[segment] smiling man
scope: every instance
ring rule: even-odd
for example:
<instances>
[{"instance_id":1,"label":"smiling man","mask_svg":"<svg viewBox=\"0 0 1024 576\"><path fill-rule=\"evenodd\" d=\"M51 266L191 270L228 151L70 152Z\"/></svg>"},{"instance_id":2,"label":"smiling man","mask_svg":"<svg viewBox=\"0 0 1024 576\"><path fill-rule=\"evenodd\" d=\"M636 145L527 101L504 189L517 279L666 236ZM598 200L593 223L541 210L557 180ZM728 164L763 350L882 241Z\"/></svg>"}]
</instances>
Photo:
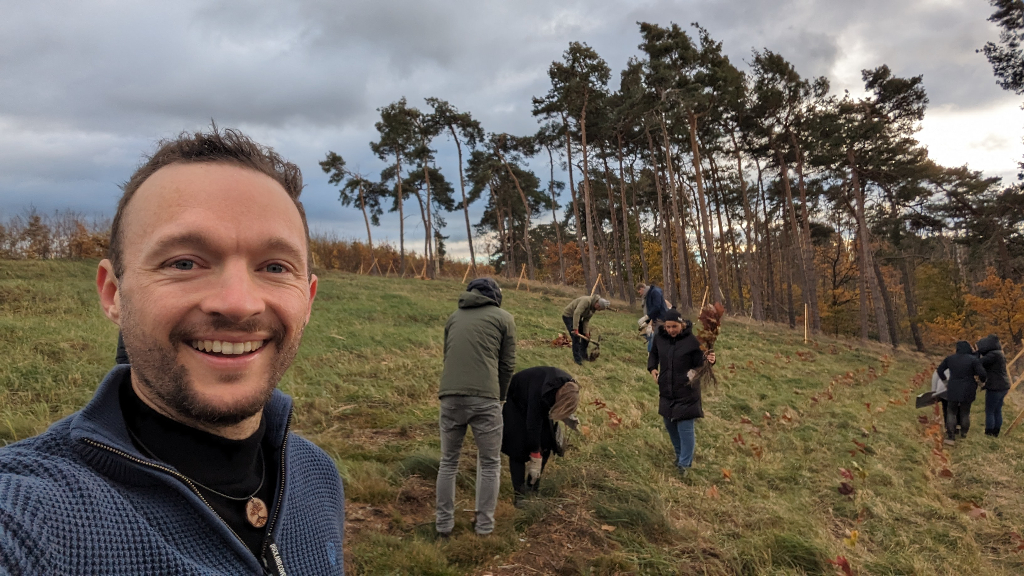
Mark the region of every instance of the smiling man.
<instances>
[{"instance_id":1,"label":"smiling man","mask_svg":"<svg viewBox=\"0 0 1024 576\"><path fill-rule=\"evenodd\" d=\"M237 131L213 129L210 133L185 134L163 145L127 182L114 219L109 257L98 265L97 286L103 313L120 326L130 364L115 367L100 384L91 403L41 435L0 449L0 574L342 574L343 496L341 481L332 460L319 448L290 432L291 399L275 388L296 355L318 286L310 270L307 226L299 196L302 187L299 169Z\"/></svg>"}]
</instances>

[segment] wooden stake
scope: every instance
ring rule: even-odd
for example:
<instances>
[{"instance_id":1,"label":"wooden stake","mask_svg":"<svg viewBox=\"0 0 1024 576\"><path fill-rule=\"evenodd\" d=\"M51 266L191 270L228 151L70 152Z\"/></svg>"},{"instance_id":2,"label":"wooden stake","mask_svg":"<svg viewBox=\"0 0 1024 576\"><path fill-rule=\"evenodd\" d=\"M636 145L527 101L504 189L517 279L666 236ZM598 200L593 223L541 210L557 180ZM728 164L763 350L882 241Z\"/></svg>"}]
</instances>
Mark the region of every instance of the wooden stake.
<instances>
[{"instance_id":1,"label":"wooden stake","mask_svg":"<svg viewBox=\"0 0 1024 576\"><path fill-rule=\"evenodd\" d=\"M370 268L367 270L367 274L371 273L373 268L376 267L378 271L378 276L381 272L381 270L378 262L376 258L374 258Z\"/></svg>"},{"instance_id":2,"label":"wooden stake","mask_svg":"<svg viewBox=\"0 0 1024 576\"><path fill-rule=\"evenodd\" d=\"M705 294L702 300L702 304L701 305L700 310L703 310L704 306L706 305L709 293L709 287L706 287Z\"/></svg>"},{"instance_id":3,"label":"wooden stake","mask_svg":"<svg viewBox=\"0 0 1024 576\"><path fill-rule=\"evenodd\" d=\"M1012 393L1021 382L1024 381L1024 374L1022 374L1011 386L1010 391L1006 394L1008 394Z\"/></svg>"},{"instance_id":4,"label":"wooden stake","mask_svg":"<svg viewBox=\"0 0 1024 576\"><path fill-rule=\"evenodd\" d=\"M387 277L389 277L390 273L394 270L393 263L394 262L389 262L389 268L385 275Z\"/></svg>"},{"instance_id":5,"label":"wooden stake","mask_svg":"<svg viewBox=\"0 0 1024 576\"><path fill-rule=\"evenodd\" d=\"M462 283L465 284L467 278L471 268L472 267L468 266L467 267L466 271L462 280Z\"/></svg>"},{"instance_id":6,"label":"wooden stake","mask_svg":"<svg viewBox=\"0 0 1024 576\"><path fill-rule=\"evenodd\" d=\"M590 295L593 296L595 293L598 285L601 281L601 274L600 272L594 284Z\"/></svg>"},{"instance_id":7,"label":"wooden stake","mask_svg":"<svg viewBox=\"0 0 1024 576\"><path fill-rule=\"evenodd\" d=\"M359 268L358 274L361 275L363 274L363 265L361 262L360 266L360 270Z\"/></svg>"},{"instance_id":8,"label":"wooden stake","mask_svg":"<svg viewBox=\"0 0 1024 576\"><path fill-rule=\"evenodd\" d=\"M1006 430L1005 434L1009 434L1024 418L1024 409L1021 412L1011 424L1009 428Z\"/></svg>"},{"instance_id":9,"label":"wooden stake","mask_svg":"<svg viewBox=\"0 0 1024 576\"><path fill-rule=\"evenodd\" d=\"M804 344L808 343L809 339L809 325L808 308L809 304L805 302L804 321L805 327L804 336Z\"/></svg>"},{"instance_id":10,"label":"wooden stake","mask_svg":"<svg viewBox=\"0 0 1024 576\"><path fill-rule=\"evenodd\" d=\"M516 289L518 292L521 283L525 274L526 268L526 264L522 265L521 273L518 280L517 284Z\"/></svg>"},{"instance_id":11,"label":"wooden stake","mask_svg":"<svg viewBox=\"0 0 1024 576\"><path fill-rule=\"evenodd\" d=\"M1017 354L1011 361L1007 363L1007 369L1009 372L1009 370L1014 363L1023 355L1024 355L1024 347L1022 347L1021 351L1017 353Z\"/></svg>"}]
</instances>

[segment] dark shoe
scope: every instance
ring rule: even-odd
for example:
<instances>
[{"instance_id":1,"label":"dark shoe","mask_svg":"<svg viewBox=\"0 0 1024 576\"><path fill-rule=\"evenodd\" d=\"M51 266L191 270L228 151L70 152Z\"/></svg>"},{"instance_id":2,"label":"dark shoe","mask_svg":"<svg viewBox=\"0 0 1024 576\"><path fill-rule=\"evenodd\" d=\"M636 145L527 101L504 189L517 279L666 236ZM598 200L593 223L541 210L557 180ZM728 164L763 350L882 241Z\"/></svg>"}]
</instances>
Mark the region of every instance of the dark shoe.
<instances>
[{"instance_id":1,"label":"dark shoe","mask_svg":"<svg viewBox=\"0 0 1024 576\"><path fill-rule=\"evenodd\" d=\"M582 360L578 359L574 359L575 364L582 366L583 364Z\"/></svg>"},{"instance_id":2,"label":"dark shoe","mask_svg":"<svg viewBox=\"0 0 1024 576\"><path fill-rule=\"evenodd\" d=\"M449 541L451 537L452 533L450 532L436 532L435 540L440 541Z\"/></svg>"},{"instance_id":3,"label":"dark shoe","mask_svg":"<svg viewBox=\"0 0 1024 576\"><path fill-rule=\"evenodd\" d=\"M519 494L515 494L513 503L515 508L518 509L525 507L526 499L525 495Z\"/></svg>"},{"instance_id":4,"label":"dark shoe","mask_svg":"<svg viewBox=\"0 0 1024 576\"><path fill-rule=\"evenodd\" d=\"M961 439L966 438L967 434L967 432L962 430L961 431Z\"/></svg>"},{"instance_id":5,"label":"dark shoe","mask_svg":"<svg viewBox=\"0 0 1024 576\"><path fill-rule=\"evenodd\" d=\"M689 467L679 467L678 469L681 478L685 478L689 475L690 469Z\"/></svg>"},{"instance_id":6,"label":"dark shoe","mask_svg":"<svg viewBox=\"0 0 1024 576\"><path fill-rule=\"evenodd\" d=\"M948 438L948 437L944 440L944 444L950 446L954 446L956 441L952 438Z\"/></svg>"},{"instance_id":7,"label":"dark shoe","mask_svg":"<svg viewBox=\"0 0 1024 576\"><path fill-rule=\"evenodd\" d=\"M992 432L993 430L992 436L997 437L999 436L1001 427L997 427L992 429Z\"/></svg>"},{"instance_id":8,"label":"dark shoe","mask_svg":"<svg viewBox=\"0 0 1024 576\"><path fill-rule=\"evenodd\" d=\"M985 430L984 434L988 436L993 436L993 430L991 429L985 429Z\"/></svg>"}]
</instances>

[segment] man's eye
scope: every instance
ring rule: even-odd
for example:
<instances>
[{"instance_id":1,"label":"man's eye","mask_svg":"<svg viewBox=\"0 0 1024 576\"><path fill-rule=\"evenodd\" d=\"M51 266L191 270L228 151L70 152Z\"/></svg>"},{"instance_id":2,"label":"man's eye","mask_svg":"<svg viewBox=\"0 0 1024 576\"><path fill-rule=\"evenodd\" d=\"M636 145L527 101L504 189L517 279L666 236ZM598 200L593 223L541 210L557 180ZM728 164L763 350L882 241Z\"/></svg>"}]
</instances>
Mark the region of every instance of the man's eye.
<instances>
[{"instance_id":1,"label":"man's eye","mask_svg":"<svg viewBox=\"0 0 1024 576\"><path fill-rule=\"evenodd\" d=\"M172 263L171 266L176 269L185 271L193 269L195 264L194 261L188 260L180 260Z\"/></svg>"},{"instance_id":2,"label":"man's eye","mask_svg":"<svg viewBox=\"0 0 1024 576\"><path fill-rule=\"evenodd\" d=\"M282 273L286 271L284 267L280 264L269 264L266 268L267 271L273 273Z\"/></svg>"}]
</instances>

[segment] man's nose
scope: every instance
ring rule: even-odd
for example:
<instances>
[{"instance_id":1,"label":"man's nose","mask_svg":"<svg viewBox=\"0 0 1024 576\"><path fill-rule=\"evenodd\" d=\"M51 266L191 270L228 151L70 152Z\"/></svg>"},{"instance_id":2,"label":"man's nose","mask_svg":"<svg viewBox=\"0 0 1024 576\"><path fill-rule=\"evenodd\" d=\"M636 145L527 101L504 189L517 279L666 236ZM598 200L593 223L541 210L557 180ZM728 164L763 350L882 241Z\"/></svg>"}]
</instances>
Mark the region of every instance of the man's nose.
<instances>
[{"instance_id":1,"label":"man's nose","mask_svg":"<svg viewBox=\"0 0 1024 576\"><path fill-rule=\"evenodd\" d=\"M215 279L214 285L201 304L201 308L204 313L222 315L236 322L244 320L265 311L265 304L258 281L254 273L245 262L227 262L221 268Z\"/></svg>"}]
</instances>

